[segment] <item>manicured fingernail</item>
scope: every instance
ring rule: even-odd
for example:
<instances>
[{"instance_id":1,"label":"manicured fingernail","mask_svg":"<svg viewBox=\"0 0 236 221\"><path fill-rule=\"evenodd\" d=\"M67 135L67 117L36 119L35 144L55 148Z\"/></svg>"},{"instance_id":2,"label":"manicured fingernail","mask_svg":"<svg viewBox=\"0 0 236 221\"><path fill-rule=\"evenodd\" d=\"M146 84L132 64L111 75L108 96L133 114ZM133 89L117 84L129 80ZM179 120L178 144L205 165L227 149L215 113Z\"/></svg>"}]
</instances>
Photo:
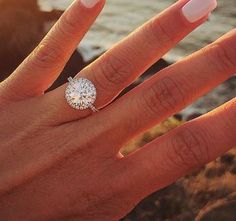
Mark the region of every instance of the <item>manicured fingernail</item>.
<instances>
[{"instance_id":1,"label":"manicured fingernail","mask_svg":"<svg viewBox=\"0 0 236 221\"><path fill-rule=\"evenodd\" d=\"M197 21L206 16L217 7L217 1L215 0L190 0L182 9L183 14L188 21L192 23Z\"/></svg>"},{"instance_id":2,"label":"manicured fingernail","mask_svg":"<svg viewBox=\"0 0 236 221\"><path fill-rule=\"evenodd\" d=\"M95 6L100 0L80 0L83 5L87 8L91 8Z\"/></svg>"}]
</instances>

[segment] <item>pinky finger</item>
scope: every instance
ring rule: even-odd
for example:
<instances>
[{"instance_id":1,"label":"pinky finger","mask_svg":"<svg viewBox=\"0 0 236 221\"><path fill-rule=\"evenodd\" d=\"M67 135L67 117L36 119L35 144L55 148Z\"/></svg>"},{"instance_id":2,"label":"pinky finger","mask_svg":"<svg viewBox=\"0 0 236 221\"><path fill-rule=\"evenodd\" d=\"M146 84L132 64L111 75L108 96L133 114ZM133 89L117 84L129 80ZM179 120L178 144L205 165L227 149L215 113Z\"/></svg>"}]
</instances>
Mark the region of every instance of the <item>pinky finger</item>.
<instances>
[{"instance_id":1,"label":"pinky finger","mask_svg":"<svg viewBox=\"0 0 236 221\"><path fill-rule=\"evenodd\" d=\"M137 188L133 193L140 193L141 195L135 197L142 197L168 185L177 180L178 178L187 174L192 170L205 164L213 160L235 146L236 146L236 98L235 98L217 109L199 118L189 122L175 129L169 133L155 140L143 148L121 160L125 166L125 168L131 168L127 170L126 177L132 177L131 186L132 184L132 189Z\"/></svg>"}]
</instances>

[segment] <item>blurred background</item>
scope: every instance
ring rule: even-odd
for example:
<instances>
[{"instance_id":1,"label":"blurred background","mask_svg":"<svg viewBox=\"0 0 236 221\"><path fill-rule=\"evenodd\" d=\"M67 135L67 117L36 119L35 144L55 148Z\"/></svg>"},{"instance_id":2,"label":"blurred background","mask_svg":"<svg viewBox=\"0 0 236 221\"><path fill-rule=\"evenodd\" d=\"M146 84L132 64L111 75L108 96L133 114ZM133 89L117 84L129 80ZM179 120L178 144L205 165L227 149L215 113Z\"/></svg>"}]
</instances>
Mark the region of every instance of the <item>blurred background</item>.
<instances>
[{"instance_id":1,"label":"blurred background","mask_svg":"<svg viewBox=\"0 0 236 221\"><path fill-rule=\"evenodd\" d=\"M181 179L174 184L153 194L142 201L123 221L190 221L195 220L200 221L236 221L236 148L208 165ZM0 81L4 80L24 59L37 45L50 28L73 0L0 0ZM71 58L60 77L50 89L51 90L66 82L67 76L73 76L112 46L131 32L137 27L175 2L174 0L147 0L143 1L131 0L108 0L104 10ZM125 90L122 94L126 93L134 87L162 69L210 43L236 26L236 0L218 0L219 5L207 22L192 33L148 70L135 83ZM189 120L196 118L236 96L236 77L233 77L179 113L136 138L123 148L123 153L127 154L138 148L142 147L144 144Z\"/></svg>"}]
</instances>

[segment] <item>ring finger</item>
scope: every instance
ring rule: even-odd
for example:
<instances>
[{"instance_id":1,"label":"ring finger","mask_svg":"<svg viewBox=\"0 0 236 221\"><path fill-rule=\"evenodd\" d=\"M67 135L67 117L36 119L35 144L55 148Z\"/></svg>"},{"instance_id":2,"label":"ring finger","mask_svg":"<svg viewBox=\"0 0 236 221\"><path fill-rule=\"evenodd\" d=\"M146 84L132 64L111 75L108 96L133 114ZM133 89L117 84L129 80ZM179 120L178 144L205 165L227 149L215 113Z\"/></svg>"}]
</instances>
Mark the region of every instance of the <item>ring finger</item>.
<instances>
[{"instance_id":1,"label":"ring finger","mask_svg":"<svg viewBox=\"0 0 236 221\"><path fill-rule=\"evenodd\" d=\"M184 37L207 19L208 13L216 7L216 0L209 0L201 2L201 7L195 3L200 2L199 0L183 0L179 1L161 14L150 21L102 56L102 57L82 71L77 77L84 77L90 80L95 84L97 91L97 99L95 103L96 108L102 108L113 100L124 88L130 84L151 65L158 60ZM62 123L84 117L91 114L91 110L79 111L71 108L66 102L64 96L66 85L63 86L53 91L46 94L46 103L47 107L50 107L50 112L58 123ZM192 17L188 15L195 10Z\"/></svg>"}]
</instances>

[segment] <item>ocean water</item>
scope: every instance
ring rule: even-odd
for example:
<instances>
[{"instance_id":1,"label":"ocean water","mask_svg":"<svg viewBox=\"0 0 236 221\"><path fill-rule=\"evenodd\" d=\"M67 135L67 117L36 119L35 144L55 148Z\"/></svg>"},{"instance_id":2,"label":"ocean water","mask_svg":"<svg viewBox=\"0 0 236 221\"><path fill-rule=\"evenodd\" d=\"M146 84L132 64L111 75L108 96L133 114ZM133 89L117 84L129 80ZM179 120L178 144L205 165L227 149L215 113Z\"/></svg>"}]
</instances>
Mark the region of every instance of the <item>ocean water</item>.
<instances>
[{"instance_id":1,"label":"ocean water","mask_svg":"<svg viewBox=\"0 0 236 221\"><path fill-rule=\"evenodd\" d=\"M81 44L80 49L87 59L99 53L102 51L107 50L146 21L168 7L176 1L174 0L147 0L143 1L131 0L107 0L105 8ZM235 27L236 27L236 0L218 0L218 7L210 17L208 21L192 33L187 37L165 56L166 60L174 61L178 60L191 53L203 47L209 43L215 40L222 35ZM73 0L39 0L39 3L43 10L50 10L54 8L61 9L66 9Z\"/></svg>"}]
</instances>

